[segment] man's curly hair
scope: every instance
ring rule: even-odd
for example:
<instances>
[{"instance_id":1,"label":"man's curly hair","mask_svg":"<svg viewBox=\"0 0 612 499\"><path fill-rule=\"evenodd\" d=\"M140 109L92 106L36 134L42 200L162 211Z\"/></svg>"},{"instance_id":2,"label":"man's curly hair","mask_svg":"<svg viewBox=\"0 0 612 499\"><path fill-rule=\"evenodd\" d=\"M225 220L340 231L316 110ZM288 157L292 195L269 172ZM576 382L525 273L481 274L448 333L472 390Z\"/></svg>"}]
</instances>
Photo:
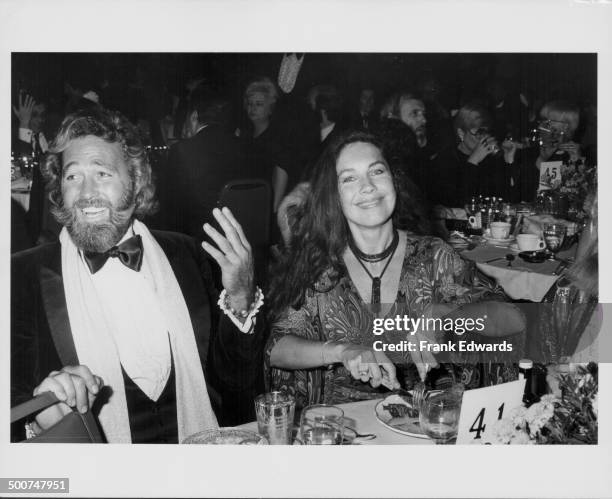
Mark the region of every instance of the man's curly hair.
<instances>
[{"instance_id":1,"label":"man's curly hair","mask_svg":"<svg viewBox=\"0 0 612 499\"><path fill-rule=\"evenodd\" d=\"M61 208L63 204L61 188L62 166L62 154L73 140L88 136L98 137L109 143L117 143L121 145L124 153L134 191L135 210L133 215L139 218L152 214L157 210L157 203L155 199L155 187L151 168L144 145L137 130L121 113L100 108L78 110L64 119L56 136L50 145L49 151L40 167L49 198L54 208Z\"/></svg>"}]
</instances>

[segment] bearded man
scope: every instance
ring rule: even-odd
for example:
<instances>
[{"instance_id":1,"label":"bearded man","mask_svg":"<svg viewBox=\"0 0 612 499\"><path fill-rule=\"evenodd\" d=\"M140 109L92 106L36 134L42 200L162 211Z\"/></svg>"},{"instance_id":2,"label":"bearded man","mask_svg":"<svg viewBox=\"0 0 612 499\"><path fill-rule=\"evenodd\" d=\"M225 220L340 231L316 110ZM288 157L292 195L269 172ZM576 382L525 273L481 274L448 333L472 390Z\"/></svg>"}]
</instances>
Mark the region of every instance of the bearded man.
<instances>
[{"instance_id":1,"label":"bearded man","mask_svg":"<svg viewBox=\"0 0 612 499\"><path fill-rule=\"evenodd\" d=\"M77 112L65 119L41 168L56 219L63 225L59 241L13 255L11 263L11 400L13 406L45 391L53 391L62 402L42 412L26 425L27 436L50 427L73 407L82 412L92 410L108 443L177 443L193 433L216 427L223 406L215 395L217 391L246 390L252 385L262 344L261 323L255 316L264 296L254 287L251 249L238 222L226 208L212 212L225 235L205 223L204 229L218 247L205 242L201 247L220 264L224 289L218 302L205 252L189 237L171 232L151 231L139 220L155 209L154 190L147 154L135 128L121 114L97 108ZM13 427L12 440L24 439Z\"/></svg>"}]
</instances>

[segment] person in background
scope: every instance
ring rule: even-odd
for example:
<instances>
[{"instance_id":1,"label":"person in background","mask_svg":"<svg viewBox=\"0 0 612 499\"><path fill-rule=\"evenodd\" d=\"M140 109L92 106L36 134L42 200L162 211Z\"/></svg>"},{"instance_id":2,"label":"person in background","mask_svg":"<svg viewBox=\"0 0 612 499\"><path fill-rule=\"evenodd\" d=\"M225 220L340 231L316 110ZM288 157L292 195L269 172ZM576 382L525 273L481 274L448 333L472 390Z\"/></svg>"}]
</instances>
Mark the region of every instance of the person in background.
<instances>
[{"instance_id":1,"label":"person in background","mask_svg":"<svg viewBox=\"0 0 612 499\"><path fill-rule=\"evenodd\" d=\"M59 241L12 255L11 265L11 404L17 405L42 392L51 391L63 402L41 412L27 426L27 437L52 426L73 408L82 413L93 410L109 443L178 443L191 434L223 424L235 424L254 418L252 392L247 398L249 411L241 422L230 410L237 397L249 391L258 368L255 362L262 342L261 323L255 318L262 299L261 291L255 288L250 247L240 226L227 208L213 212L222 229L222 233L205 224L205 230L215 244L203 243L202 247L185 235L149 230L139 219L156 208L155 191L147 156L136 129L119 113L91 108L66 117L42 167L55 218L64 226ZM206 252L220 265L224 290L219 298L215 293ZM23 440L23 431L12 428L12 441ZM224 390L228 397L219 401L216 390Z\"/></svg>"},{"instance_id":2,"label":"person in background","mask_svg":"<svg viewBox=\"0 0 612 499\"><path fill-rule=\"evenodd\" d=\"M540 111L540 119L539 128L542 138L542 144L539 151L539 155L536 161L536 167L539 169L542 162L550 160L555 154L566 155L568 159L574 162L581 158L581 152L580 145L573 140L576 131L580 123L580 112L578 106L566 101L553 101L545 104Z\"/></svg>"},{"instance_id":3,"label":"person in background","mask_svg":"<svg viewBox=\"0 0 612 499\"><path fill-rule=\"evenodd\" d=\"M18 130L17 139L13 144L13 152L19 155L26 155L34 158L39 161L43 154L47 152L48 148L48 142L43 131L46 119L46 103L37 100L32 96L20 90L17 104L13 107L13 111L18 120Z\"/></svg>"},{"instance_id":4,"label":"person in background","mask_svg":"<svg viewBox=\"0 0 612 499\"><path fill-rule=\"evenodd\" d=\"M159 190L159 197L161 209L160 220L160 228L184 233L200 239L203 235L201 221L211 221L210 214L215 207L221 189L229 181L257 176L247 166L240 142L225 125L228 120L229 102L225 96L214 90L207 87L202 87L191 94L184 127L186 138L173 146L170 151L166 168L160 173Z\"/></svg>"},{"instance_id":5,"label":"person in background","mask_svg":"<svg viewBox=\"0 0 612 499\"><path fill-rule=\"evenodd\" d=\"M357 105L352 114L350 121L351 127L356 130L371 131L375 129L378 122L378 118L375 107L375 91L370 87L363 87L360 92Z\"/></svg>"},{"instance_id":6,"label":"person in background","mask_svg":"<svg viewBox=\"0 0 612 499\"><path fill-rule=\"evenodd\" d=\"M47 138L44 133L47 107L44 102L38 100L20 89L17 102L13 107L13 111L18 121L18 130L14 137L12 149L16 158L26 157L37 166L49 149ZM34 166L32 173L32 181L30 193L29 209L25 215L25 220L30 246L37 243L55 239L56 226L49 219L49 207L44 195L44 184L39 168ZM20 215L15 211L15 217ZM21 244L27 244L25 240Z\"/></svg>"},{"instance_id":7,"label":"person in background","mask_svg":"<svg viewBox=\"0 0 612 499\"><path fill-rule=\"evenodd\" d=\"M540 174L542 163L559 161L566 165L584 161L580 144L573 140L580 123L580 110L576 105L568 101L558 100L545 103L542 107L539 114L539 120L536 125L538 131L539 141L538 147L521 151L516 160L520 165L520 200L525 201L534 201L540 188Z\"/></svg>"},{"instance_id":8,"label":"person in background","mask_svg":"<svg viewBox=\"0 0 612 499\"><path fill-rule=\"evenodd\" d=\"M278 90L272 81L265 76L254 80L249 83L244 93L244 107L251 126L250 130L240 136L244 141L248 161L253 169L254 173L251 177L261 177L270 182L273 192L273 210L275 213L285 193L289 180L290 166L291 160L287 150L281 129L275 122L273 118L275 108L278 98Z\"/></svg>"},{"instance_id":9,"label":"person in background","mask_svg":"<svg viewBox=\"0 0 612 499\"><path fill-rule=\"evenodd\" d=\"M431 163L438 153L432 147L428 139L426 111L423 101L410 92L402 91L391 95L381 110L381 124L378 131L387 145L387 149L393 149L395 152L394 156L401 157L405 172L426 195L431 188Z\"/></svg>"},{"instance_id":10,"label":"person in background","mask_svg":"<svg viewBox=\"0 0 612 499\"><path fill-rule=\"evenodd\" d=\"M486 82L485 88L488 100L488 108L491 112L492 130L493 134L501 144L506 138L512 139L518 143L521 143L523 138L527 136L528 132L529 110L529 103L525 95L513 90L510 80L502 78L493 78Z\"/></svg>"},{"instance_id":11,"label":"person in background","mask_svg":"<svg viewBox=\"0 0 612 499\"><path fill-rule=\"evenodd\" d=\"M470 197L480 195L501 197L507 201L516 201L520 180L517 166L515 162L516 144L510 141L504 141L501 147L491 132L490 115L484 107L476 103L468 103L461 107L454 119L454 128L456 136L456 146L447 149L438 155L434 169L435 188L429 191L433 196L432 202L448 207L462 207L468 202Z\"/></svg>"},{"instance_id":12,"label":"person in background","mask_svg":"<svg viewBox=\"0 0 612 499\"><path fill-rule=\"evenodd\" d=\"M270 301L273 323L265 354L273 388L286 390L296 396L298 408L317 403L334 404L381 397L381 383L388 388L411 387L406 379L397 379L396 365L415 364L419 373L412 375L424 379L429 368L436 366L436 360L425 352L385 352L373 350L374 339L397 341L396 331L374 337L372 327L374 318L401 315L416 317L430 313L432 306L439 306L442 314L451 317L459 304L461 317L489 316L487 334L495 336L516 333L524 330L522 315L510 304L495 302L473 303L488 296L488 290L467 282L466 263L440 239L419 235L419 221L414 209L414 201L404 189L384 156L381 144L375 136L361 132L347 132L336 139L323 153L312 176L303 211L290 245L272 270Z\"/></svg>"},{"instance_id":13,"label":"person in background","mask_svg":"<svg viewBox=\"0 0 612 499\"><path fill-rule=\"evenodd\" d=\"M343 99L335 86L329 85L316 85L308 92L308 102L318 121L318 141L312 144L312 150L309 155L309 160L302 176L302 180L307 180L310 176L318 159L327 146L337 137L342 133L343 129L342 116L343 118Z\"/></svg>"}]
</instances>

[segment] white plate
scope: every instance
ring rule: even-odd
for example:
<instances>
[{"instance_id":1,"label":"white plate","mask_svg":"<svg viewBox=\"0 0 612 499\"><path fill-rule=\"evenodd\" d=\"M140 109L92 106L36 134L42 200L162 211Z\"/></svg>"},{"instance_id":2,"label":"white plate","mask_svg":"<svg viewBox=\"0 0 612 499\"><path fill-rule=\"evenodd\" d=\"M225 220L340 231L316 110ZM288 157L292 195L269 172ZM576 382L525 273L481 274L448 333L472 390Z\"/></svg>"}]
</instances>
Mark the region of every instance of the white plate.
<instances>
[{"instance_id":1,"label":"white plate","mask_svg":"<svg viewBox=\"0 0 612 499\"><path fill-rule=\"evenodd\" d=\"M406 416L399 418L394 418L390 412L383 407L389 404L397 404L412 408L410 404L399 395L393 394L378 403L375 407L376 416L379 422L391 430L404 435L425 439L429 438L421 431L418 416L414 418Z\"/></svg>"}]
</instances>

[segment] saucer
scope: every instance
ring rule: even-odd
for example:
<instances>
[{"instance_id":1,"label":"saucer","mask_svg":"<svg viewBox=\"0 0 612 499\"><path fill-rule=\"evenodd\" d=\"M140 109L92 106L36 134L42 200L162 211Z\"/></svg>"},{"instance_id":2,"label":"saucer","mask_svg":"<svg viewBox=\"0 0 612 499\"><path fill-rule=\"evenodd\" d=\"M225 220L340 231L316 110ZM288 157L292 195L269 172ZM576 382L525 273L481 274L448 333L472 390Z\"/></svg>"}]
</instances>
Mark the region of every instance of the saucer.
<instances>
[{"instance_id":1,"label":"saucer","mask_svg":"<svg viewBox=\"0 0 612 499\"><path fill-rule=\"evenodd\" d=\"M483 237L485 240L491 244L501 246L507 246L515 240L515 239L514 235L504 239L500 239L494 238L488 234L484 234Z\"/></svg>"},{"instance_id":2,"label":"saucer","mask_svg":"<svg viewBox=\"0 0 612 499\"><path fill-rule=\"evenodd\" d=\"M531 263L540 263L544 262L547 258L547 254L543 251L524 251L520 252L518 256L525 261Z\"/></svg>"}]
</instances>

